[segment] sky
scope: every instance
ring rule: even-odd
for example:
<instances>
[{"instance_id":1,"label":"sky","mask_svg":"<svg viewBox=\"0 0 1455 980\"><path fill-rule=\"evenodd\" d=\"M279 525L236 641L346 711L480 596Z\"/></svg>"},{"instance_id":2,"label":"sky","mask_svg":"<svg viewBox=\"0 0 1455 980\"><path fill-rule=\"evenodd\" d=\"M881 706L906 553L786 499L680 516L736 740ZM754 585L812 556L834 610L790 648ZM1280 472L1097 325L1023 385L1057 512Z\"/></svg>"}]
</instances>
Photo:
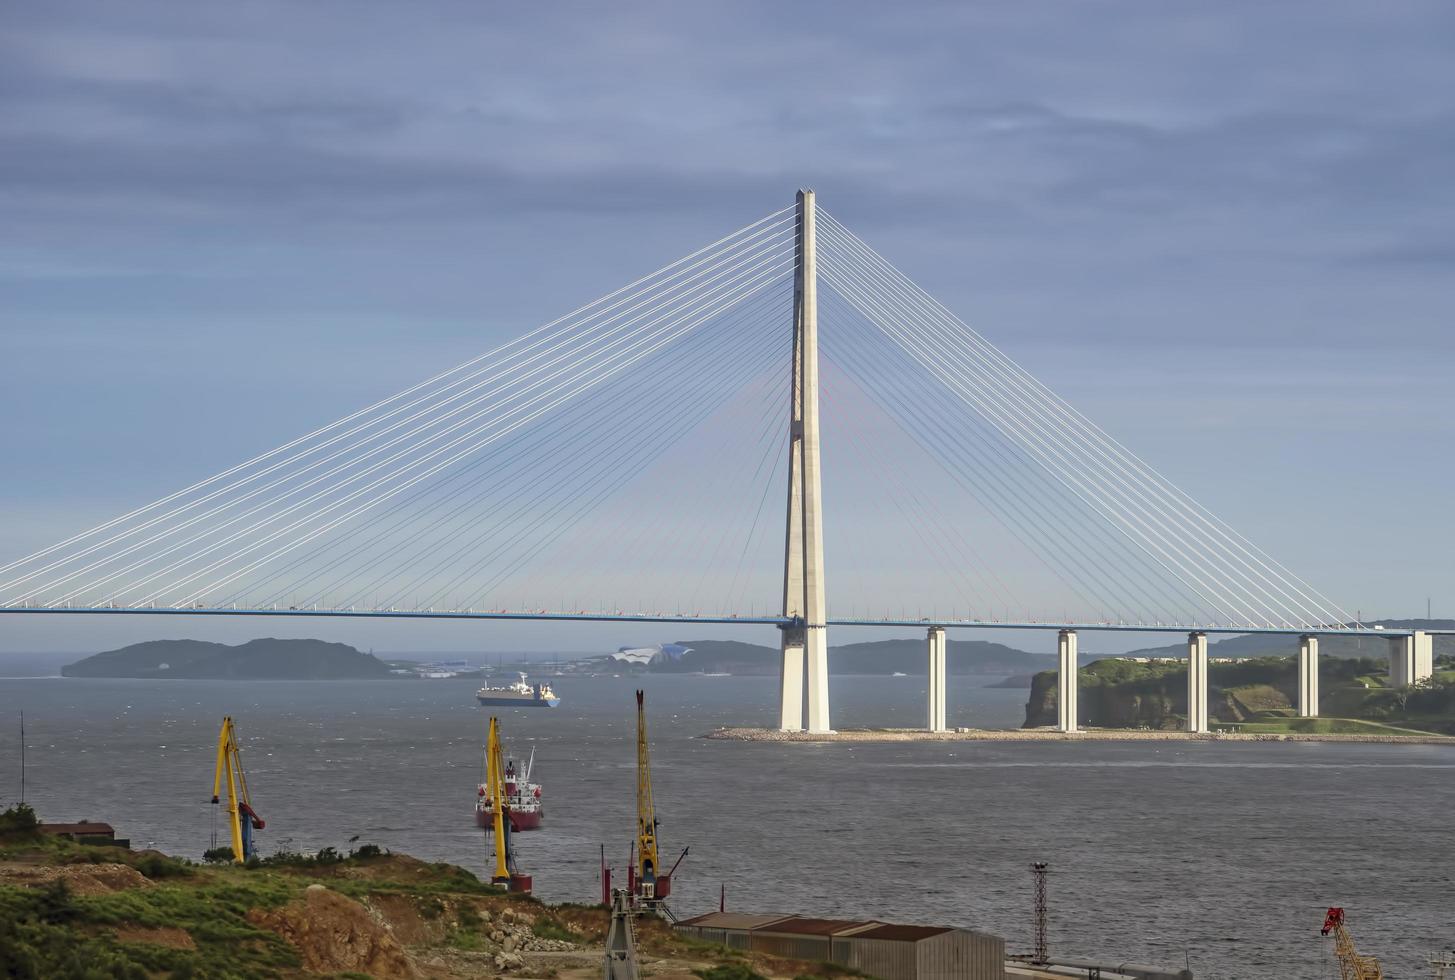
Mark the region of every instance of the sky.
<instances>
[{"instance_id":1,"label":"sky","mask_svg":"<svg viewBox=\"0 0 1455 980\"><path fill-rule=\"evenodd\" d=\"M758 3L706 4L90 3L10 5L0 37L0 523L0 564L235 463L494 346L790 202L799 187L1065 398L1279 560L1364 617L1455 614L1447 488L1452 482L1455 241L1455 8L1440 2ZM288 624L268 632L323 636L383 649L593 649L690 637L597 627ZM0 651L88 651L161 635L246 640L256 624L5 620Z\"/></svg>"}]
</instances>

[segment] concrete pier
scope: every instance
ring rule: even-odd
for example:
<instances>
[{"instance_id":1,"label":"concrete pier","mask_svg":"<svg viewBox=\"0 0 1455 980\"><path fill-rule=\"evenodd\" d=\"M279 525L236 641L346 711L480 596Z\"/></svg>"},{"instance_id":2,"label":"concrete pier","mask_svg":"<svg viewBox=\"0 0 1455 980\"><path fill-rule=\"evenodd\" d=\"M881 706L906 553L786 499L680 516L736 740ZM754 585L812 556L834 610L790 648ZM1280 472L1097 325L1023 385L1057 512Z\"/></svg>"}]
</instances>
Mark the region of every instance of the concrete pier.
<instances>
[{"instance_id":1,"label":"concrete pier","mask_svg":"<svg viewBox=\"0 0 1455 980\"><path fill-rule=\"evenodd\" d=\"M1298 714L1303 717L1318 717L1319 711L1318 637L1309 635L1300 637L1298 661Z\"/></svg>"},{"instance_id":2,"label":"concrete pier","mask_svg":"<svg viewBox=\"0 0 1455 980\"><path fill-rule=\"evenodd\" d=\"M1209 732L1207 656L1207 643L1206 634L1201 632L1193 632L1188 635L1188 698L1187 731L1194 733L1204 733Z\"/></svg>"},{"instance_id":3,"label":"concrete pier","mask_svg":"<svg viewBox=\"0 0 1455 980\"><path fill-rule=\"evenodd\" d=\"M780 731L798 731L803 729L803 681L805 657L803 629L786 627L781 630L780 696Z\"/></svg>"},{"instance_id":4,"label":"concrete pier","mask_svg":"<svg viewBox=\"0 0 1455 980\"><path fill-rule=\"evenodd\" d=\"M1433 673L1433 652L1432 637L1424 631L1414 631L1411 635L1390 637L1389 664L1389 682L1391 687L1401 687L1411 685L1430 678Z\"/></svg>"},{"instance_id":5,"label":"concrete pier","mask_svg":"<svg viewBox=\"0 0 1455 980\"><path fill-rule=\"evenodd\" d=\"M941 627L930 627L927 634L928 674L928 695L927 730L931 732L947 732L946 715L946 630Z\"/></svg>"},{"instance_id":6,"label":"concrete pier","mask_svg":"<svg viewBox=\"0 0 1455 980\"><path fill-rule=\"evenodd\" d=\"M1079 731L1078 678L1078 634L1071 630L1061 630L1058 636L1058 730L1062 732L1075 732Z\"/></svg>"}]
</instances>

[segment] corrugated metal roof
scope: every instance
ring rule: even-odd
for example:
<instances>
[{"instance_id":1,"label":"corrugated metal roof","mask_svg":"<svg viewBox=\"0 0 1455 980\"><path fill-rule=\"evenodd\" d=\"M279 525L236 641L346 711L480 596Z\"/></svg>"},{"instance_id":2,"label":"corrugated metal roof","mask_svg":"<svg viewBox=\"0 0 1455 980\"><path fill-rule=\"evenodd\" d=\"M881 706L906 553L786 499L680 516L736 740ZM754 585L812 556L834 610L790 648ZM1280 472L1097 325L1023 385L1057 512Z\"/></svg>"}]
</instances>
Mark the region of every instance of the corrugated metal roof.
<instances>
[{"instance_id":1,"label":"corrugated metal roof","mask_svg":"<svg viewBox=\"0 0 1455 980\"><path fill-rule=\"evenodd\" d=\"M955 930L948 927L884 924L862 932L855 933L855 938L860 938L915 942Z\"/></svg>"},{"instance_id":2,"label":"corrugated metal roof","mask_svg":"<svg viewBox=\"0 0 1455 980\"><path fill-rule=\"evenodd\" d=\"M105 835L114 833L114 828L107 823L95 822L81 822L72 824L50 823L37 824L37 828L41 833L56 834Z\"/></svg>"},{"instance_id":3,"label":"corrugated metal roof","mask_svg":"<svg viewBox=\"0 0 1455 980\"><path fill-rule=\"evenodd\" d=\"M702 928L750 930L791 917L783 914L751 914L731 912L711 912L681 921L680 925Z\"/></svg>"},{"instance_id":4,"label":"corrugated metal roof","mask_svg":"<svg viewBox=\"0 0 1455 980\"><path fill-rule=\"evenodd\" d=\"M874 920L847 920L811 918L792 916L765 926L757 927L759 931L800 935L822 935L833 936L852 932L884 924Z\"/></svg>"}]
</instances>

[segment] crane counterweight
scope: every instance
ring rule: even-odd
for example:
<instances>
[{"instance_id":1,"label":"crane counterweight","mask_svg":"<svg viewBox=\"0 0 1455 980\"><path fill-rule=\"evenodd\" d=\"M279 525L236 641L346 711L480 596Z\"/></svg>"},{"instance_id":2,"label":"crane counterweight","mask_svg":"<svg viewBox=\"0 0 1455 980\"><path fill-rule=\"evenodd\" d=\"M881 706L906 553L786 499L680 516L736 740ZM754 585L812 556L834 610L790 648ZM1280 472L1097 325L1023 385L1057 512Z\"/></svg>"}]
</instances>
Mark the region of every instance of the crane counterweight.
<instances>
[{"instance_id":1,"label":"crane counterweight","mask_svg":"<svg viewBox=\"0 0 1455 980\"><path fill-rule=\"evenodd\" d=\"M1383 980L1384 976L1381 965L1376 957L1359 955L1351 936L1344 925L1345 911L1342 907L1331 907L1327 910L1325 922L1319 933L1324 936L1334 935L1336 954L1340 964L1341 980Z\"/></svg>"}]
</instances>

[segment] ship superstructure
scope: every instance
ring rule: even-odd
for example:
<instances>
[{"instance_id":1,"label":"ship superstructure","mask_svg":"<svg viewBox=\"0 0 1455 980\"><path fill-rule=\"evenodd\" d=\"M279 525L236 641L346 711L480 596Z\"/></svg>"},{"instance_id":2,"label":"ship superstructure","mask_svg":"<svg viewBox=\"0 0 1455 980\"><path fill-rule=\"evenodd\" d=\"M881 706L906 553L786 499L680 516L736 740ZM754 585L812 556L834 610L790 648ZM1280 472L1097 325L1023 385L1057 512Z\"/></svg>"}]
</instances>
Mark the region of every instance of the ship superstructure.
<instances>
[{"instance_id":1,"label":"ship superstructure","mask_svg":"<svg viewBox=\"0 0 1455 980\"><path fill-rule=\"evenodd\" d=\"M514 832L539 829L544 817L541 785L530 781L534 758L534 747L523 771L517 759L505 758L502 778L506 805L506 814ZM475 813L477 826L486 829L493 828L495 801L486 782L478 786Z\"/></svg>"}]
</instances>

